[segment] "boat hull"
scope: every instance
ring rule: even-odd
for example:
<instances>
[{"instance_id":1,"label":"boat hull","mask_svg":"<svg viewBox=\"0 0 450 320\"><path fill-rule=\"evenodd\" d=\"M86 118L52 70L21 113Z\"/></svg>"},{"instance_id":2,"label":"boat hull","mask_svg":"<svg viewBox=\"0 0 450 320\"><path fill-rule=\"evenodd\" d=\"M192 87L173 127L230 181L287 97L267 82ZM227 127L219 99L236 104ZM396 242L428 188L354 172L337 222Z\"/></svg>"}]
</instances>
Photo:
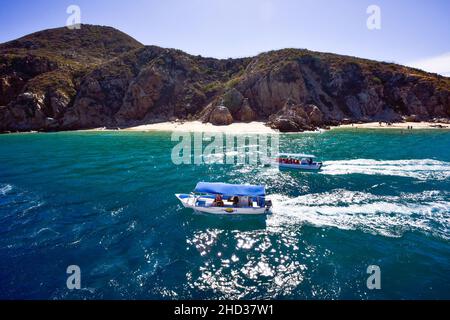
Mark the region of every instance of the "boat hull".
<instances>
[{"instance_id":1,"label":"boat hull","mask_svg":"<svg viewBox=\"0 0 450 320\"><path fill-rule=\"evenodd\" d=\"M177 197L185 208L189 208L197 212L214 215L234 216L239 215L255 216L260 215L266 215L271 213L270 209L258 207L234 207L230 206L218 207L211 206L206 203L205 205L198 205L198 203L203 201L203 199L209 199L207 198L197 197L193 195L183 194L176 194L175 196Z\"/></svg>"},{"instance_id":2,"label":"boat hull","mask_svg":"<svg viewBox=\"0 0 450 320\"><path fill-rule=\"evenodd\" d=\"M322 167L322 162L315 162L312 164L297 164L279 163L275 161L274 162L274 163L276 166L277 164L280 169L284 168L285 169L291 169L307 171L319 171Z\"/></svg>"},{"instance_id":3,"label":"boat hull","mask_svg":"<svg viewBox=\"0 0 450 320\"><path fill-rule=\"evenodd\" d=\"M316 163L309 165L290 164L278 163L279 167L280 168L293 169L297 170L310 171L319 171L322 167L322 163Z\"/></svg>"}]
</instances>

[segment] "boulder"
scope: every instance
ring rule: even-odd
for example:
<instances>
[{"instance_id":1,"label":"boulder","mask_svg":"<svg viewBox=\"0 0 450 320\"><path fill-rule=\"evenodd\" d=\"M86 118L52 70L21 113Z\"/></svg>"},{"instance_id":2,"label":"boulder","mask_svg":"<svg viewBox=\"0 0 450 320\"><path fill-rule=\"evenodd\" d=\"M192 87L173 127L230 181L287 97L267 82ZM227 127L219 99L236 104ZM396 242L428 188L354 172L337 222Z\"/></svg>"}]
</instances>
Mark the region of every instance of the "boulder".
<instances>
[{"instance_id":1,"label":"boulder","mask_svg":"<svg viewBox=\"0 0 450 320\"><path fill-rule=\"evenodd\" d=\"M281 132L298 132L302 131L302 130L298 124L294 121L290 119L282 117L278 117L272 121L271 120L268 124L272 129L276 129L280 131Z\"/></svg>"},{"instance_id":2,"label":"boulder","mask_svg":"<svg viewBox=\"0 0 450 320\"><path fill-rule=\"evenodd\" d=\"M348 118L343 118L340 122L340 124L345 125L351 124L355 122ZM363 123L362 121L361 123Z\"/></svg>"},{"instance_id":3,"label":"boulder","mask_svg":"<svg viewBox=\"0 0 450 320\"><path fill-rule=\"evenodd\" d=\"M313 105L309 105L308 115L310 122L312 125L319 126L323 124L323 114L319 108L317 106Z\"/></svg>"},{"instance_id":4,"label":"boulder","mask_svg":"<svg viewBox=\"0 0 450 320\"><path fill-rule=\"evenodd\" d=\"M237 113L237 118L239 121L246 122L251 122L255 120L256 118L256 114L250 106L248 100L249 99L245 99L242 106L238 112Z\"/></svg>"},{"instance_id":5,"label":"boulder","mask_svg":"<svg viewBox=\"0 0 450 320\"><path fill-rule=\"evenodd\" d=\"M410 116L405 116L403 119L407 122L420 122L420 117L416 115L408 115Z\"/></svg>"},{"instance_id":6,"label":"boulder","mask_svg":"<svg viewBox=\"0 0 450 320\"><path fill-rule=\"evenodd\" d=\"M228 108L224 106L217 106L212 109L209 119L209 122L213 124L214 125L229 125L233 123L233 118Z\"/></svg>"},{"instance_id":7,"label":"boulder","mask_svg":"<svg viewBox=\"0 0 450 320\"><path fill-rule=\"evenodd\" d=\"M314 113L318 113L316 112L313 107L305 106L296 104L289 98L285 103L284 107L277 113L269 118L268 125L273 128L279 130L283 132L293 132L307 130L311 130L315 129L311 122L307 112L309 110Z\"/></svg>"},{"instance_id":8,"label":"boulder","mask_svg":"<svg viewBox=\"0 0 450 320\"><path fill-rule=\"evenodd\" d=\"M450 119L444 118L436 118L432 119L432 122L439 123L441 123L450 124Z\"/></svg>"}]
</instances>

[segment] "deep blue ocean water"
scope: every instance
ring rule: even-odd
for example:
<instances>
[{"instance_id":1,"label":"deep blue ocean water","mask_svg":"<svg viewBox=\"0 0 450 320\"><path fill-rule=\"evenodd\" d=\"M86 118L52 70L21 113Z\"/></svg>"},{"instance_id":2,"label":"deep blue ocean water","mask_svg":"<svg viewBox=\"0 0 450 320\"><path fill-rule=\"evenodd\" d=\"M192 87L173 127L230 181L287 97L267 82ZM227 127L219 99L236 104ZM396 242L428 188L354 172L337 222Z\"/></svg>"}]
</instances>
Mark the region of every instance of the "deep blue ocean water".
<instances>
[{"instance_id":1,"label":"deep blue ocean water","mask_svg":"<svg viewBox=\"0 0 450 320\"><path fill-rule=\"evenodd\" d=\"M281 136L280 148L284 152L306 152L319 155L325 163L323 171L317 174L278 170L261 166L199 165L174 165L171 160L172 143L170 133L84 132L0 135L0 299L332 299L450 299L450 131L416 131L405 133L395 130L375 131L358 129ZM190 193L198 181L215 181L265 184L274 204L274 213L266 219L220 218L195 214L179 204L173 193ZM66 286L66 267L77 264L81 269L81 290L69 291ZM366 285L368 265L379 265L381 272L381 290L369 290Z\"/></svg>"}]
</instances>

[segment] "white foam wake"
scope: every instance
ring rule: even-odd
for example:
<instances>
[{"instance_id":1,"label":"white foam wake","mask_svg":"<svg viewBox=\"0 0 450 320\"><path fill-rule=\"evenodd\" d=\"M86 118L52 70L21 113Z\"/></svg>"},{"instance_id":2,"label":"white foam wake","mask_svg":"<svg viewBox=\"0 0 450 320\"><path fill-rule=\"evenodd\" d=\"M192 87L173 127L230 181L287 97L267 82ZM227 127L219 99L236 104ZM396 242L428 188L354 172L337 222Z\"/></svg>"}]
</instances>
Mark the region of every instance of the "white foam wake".
<instances>
[{"instance_id":1,"label":"white foam wake","mask_svg":"<svg viewBox=\"0 0 450 320\"><path fill-rule=\"evenodd\" d=\"M398 196L378 196L374 194L337 189L330 192L315 194L308 194L294 198L290 198L280 195L270 196L274 203L274 214L268 218L268 226L275 229L294 224L305 223L317 226L332 227L349 230L360 230L371 233L394 237L402 236L405 231L416 230L437 236L446 239L450 239L450 204L448 192L438 191L428 191L420 193L409 193Z\"/></svg>"},{"instance_id":2,"label":"white foam wake","mask_svg":"<svg viewBox=\"0 0 450 320\"><path fill-rule=\"evenodd\" d=\"M11 191L13 187L11 185L7 184L5 185L0 185L0 195L5 195Z\"/></svg>"},{"instance_id":3,"label":"white foam wake","mask_svg":"<svg viewBox=\"0 0 450 320\"><path fill-rule=\"evenodd\" d=\"M333 175L356 174L379 175L410 177L422 180L444 180L450 178L450 163L436 160L425 159L413 160L383 160L361 159L357 159L355 160L350 160L328 161L325 162L321 172L323 174Z\"/></svg>"}]
</instances>

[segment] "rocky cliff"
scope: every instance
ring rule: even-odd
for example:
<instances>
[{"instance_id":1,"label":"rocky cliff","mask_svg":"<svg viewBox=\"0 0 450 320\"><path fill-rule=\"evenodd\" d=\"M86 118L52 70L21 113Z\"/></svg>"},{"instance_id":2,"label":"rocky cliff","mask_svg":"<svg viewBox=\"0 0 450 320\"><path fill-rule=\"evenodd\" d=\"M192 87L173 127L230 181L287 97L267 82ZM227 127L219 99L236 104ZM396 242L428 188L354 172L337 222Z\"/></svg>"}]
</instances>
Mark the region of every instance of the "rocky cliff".
<instances>
[{"instance_id":1,"label":"rocky cliff","mask_svg":"<svg viewBox=\"0 0 450 320\"><path fill-rule=\"evenodd\" d=\"M83 25L80 30L56 29L40 32L0 45L0 131L65 130L100 127L120 127L179 119L200 120L218 125L226 125L236 121L245 122L260 120L282 131L299 131L346 122L383 121L450 119L450 79L445 77L398 65L306 50L290 49L269 52L250 58L220 60L190 55L178 50L143 45L114 28Z\"/></svg>"},{"instance_id":2,"label":"rocky cliff","mask_svg":"<svg viewBox=\"0 0 450 320\"><path fill-rule=\"evenodd\" d=\"M144 46L127 35L113 28L87 25L83 25L80 30L70 30L66 28L61 28L42 31L0 45L0 131L60 130L68 111L72 106L84 76L99 66L123 54Z\"/></svg>"}]
</instances>

